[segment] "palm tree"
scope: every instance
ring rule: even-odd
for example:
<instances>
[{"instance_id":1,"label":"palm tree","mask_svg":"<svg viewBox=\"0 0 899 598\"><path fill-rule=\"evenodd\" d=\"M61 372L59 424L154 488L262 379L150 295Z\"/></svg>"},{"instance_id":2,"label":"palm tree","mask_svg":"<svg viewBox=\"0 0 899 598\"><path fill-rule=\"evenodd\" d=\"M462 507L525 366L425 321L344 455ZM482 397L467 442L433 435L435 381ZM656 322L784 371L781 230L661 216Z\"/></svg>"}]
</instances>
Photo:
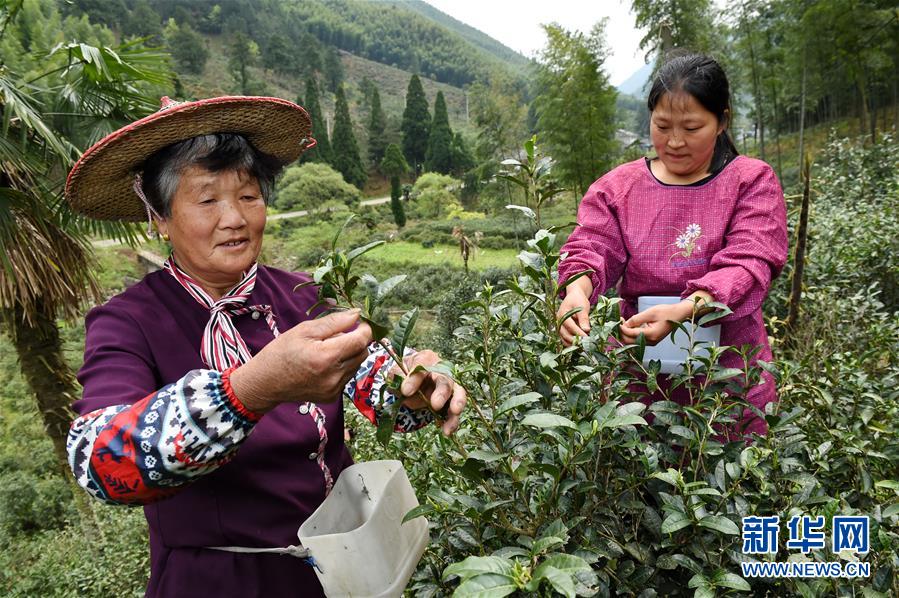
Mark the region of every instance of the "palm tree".
<instances>
[{"instance_id":1,"label":"palm tree","mask_svg":"<svg viewBox=\"0 0 899 598\"><path fill-rule=\"evenodd\" d=\"M31 389L62 471L67 474L65 442L72 415L69 404L80 394L74 376L65 361L56 318L74 319L80 315L83 304L100 300L99 288L93 273L94 261L89 242L90 234L103 233L133 243L140 233L137 227L111 223L90 222L73 214L61 197L65 176L80 150L121 125L152 112L156 108L154 86L169 86L171 77L166 57L133 41L114 50L75 42L58 46L42 58L37 74L27 78L0 64L0 325L13 341L24 377ZM0 43L21 6L21 1L9 3L0 14Z\"/></svg>"}]
</instances>

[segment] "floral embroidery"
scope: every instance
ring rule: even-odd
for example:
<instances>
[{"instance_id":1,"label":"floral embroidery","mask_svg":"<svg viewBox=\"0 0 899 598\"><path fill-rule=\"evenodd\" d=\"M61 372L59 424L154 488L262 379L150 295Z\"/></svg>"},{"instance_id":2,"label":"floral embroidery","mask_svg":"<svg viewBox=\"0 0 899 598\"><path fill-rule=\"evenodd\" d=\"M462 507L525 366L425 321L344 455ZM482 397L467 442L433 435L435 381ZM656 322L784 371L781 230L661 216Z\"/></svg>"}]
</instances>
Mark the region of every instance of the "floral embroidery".
<instances>
[{"instance_id":1,"label":"floral embroidery","mask_svg":"<svg viewBox=\"0 0 899 598\"><path fill-rule=\"evenodd\" d=\"M677 230L678 236L673 244L680 250L672 255L669 261L676 256L681 256L685 258L690 258L694 251L700 250L696 242L701 236L702 232L699 224L694 223L687 226L683 232Z\"/></svg>"}]
</instances>

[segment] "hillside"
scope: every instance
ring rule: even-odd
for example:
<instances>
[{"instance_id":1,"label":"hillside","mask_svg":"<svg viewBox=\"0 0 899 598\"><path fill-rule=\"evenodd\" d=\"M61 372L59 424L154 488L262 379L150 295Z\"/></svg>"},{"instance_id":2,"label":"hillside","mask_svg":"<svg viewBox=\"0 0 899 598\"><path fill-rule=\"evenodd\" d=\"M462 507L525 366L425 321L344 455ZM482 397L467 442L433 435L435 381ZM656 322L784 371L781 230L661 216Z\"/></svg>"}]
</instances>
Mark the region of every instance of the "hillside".
<instances>
[{"instance_id":1,"label":"hillside","mask_svg":"<svg viewBox=\"0 0 899 598\"><path fill-rule=\"evenodd\" d=\"M479 30L456 19L421 0L386 0L416 12L456 33L466 40L495 57L503 61L509 66L519 70L525 70L530 64L530 60L524 56L502 44Z\"/></svg>"},{"instance_id":2,"label":"hillside","mask_svg":"<svg viewBox=\"0 0 899 598\"><path fill-rule=\"evenodd\" d=\"M387 132L388 142L399 143L399 129L405 102L405 91L412 73L398 68L382 64L345 52L338 52L357 140L364 155L367 150L367 128L369 117L369 108L365 99L364 87L366 80L378 88L383 109L387 117ZM209 58L202 73L198 75L181 75L181 84L184 90L183 97L206 97L239 93L237 83L229 72L225 50L226 41L223 35L207 35L204 40L209 50ZM422 77L422 84L431 107L438 91L442 91L445 97L451 126L465 135L471 131L466 113L466 92L457 87ZM294 101L303 99L304 80L301 74L280 74L268 69L255 67L250 69L251 75L262 83L266 93ZM324 93L321 99L322 108L329 123L333 123L334 105L334 94Z\"/></svg>"},{"instance_id":3,"label":"hillside","mask_svg":"<svg viewBox=\"0 0 899 598\"><path fill-rule=\"evenodd\" d=\"M222 2L215 0L123 0L113 3L101 3L94 0L74 0L63 8L75 14L87 14L92 21L106 24L121 37L150 36L171 49L180 80L174 94L185 98L232 94L269 94L292 100L302 99L308 74L315 72L323 91L321 100L326 120L332 122L335 85L344 83L363 156L367 148L367 127L369 116L366 91L377 87L387 119L388 141L399 141L399 129L407 85L413 72L419 74L431 107L438 90L445 94L451 126L468 137L471 132L467 116L467 98L463 88L498 71L523 79L529 60L479 31L418 0L374 2L355 0L250 0L239 2ZM173 29L190 30L209 57L193 68L185 64L171 38ZM243 34L254 44L246 68L252 87L242 89L228 58L236 36Z\"/></svg>"},{"instance_id":4,"label":"hillside","mask_svg":"<svg viewBox=\"0 0 899 598\"><path fill-rule=\"evenodd\" d=\"M322 46L325 51L335 48L373 61L416 73L441 82L461 87L487 77L492 71L499 70L518 76L528 60L482 33L421 2L368 2L359 0L253 0L226 2L219 0L119 0L115 2L99 2L95 0L72 0L61 4L64 11L78 15L87 14L93 22L103 23L127 36L159 35L170 20L204 34L244 34L254 41L263 60L281 66L301 67L301 62L307 59L310 45Z\"/></svg>"}]
</instances>

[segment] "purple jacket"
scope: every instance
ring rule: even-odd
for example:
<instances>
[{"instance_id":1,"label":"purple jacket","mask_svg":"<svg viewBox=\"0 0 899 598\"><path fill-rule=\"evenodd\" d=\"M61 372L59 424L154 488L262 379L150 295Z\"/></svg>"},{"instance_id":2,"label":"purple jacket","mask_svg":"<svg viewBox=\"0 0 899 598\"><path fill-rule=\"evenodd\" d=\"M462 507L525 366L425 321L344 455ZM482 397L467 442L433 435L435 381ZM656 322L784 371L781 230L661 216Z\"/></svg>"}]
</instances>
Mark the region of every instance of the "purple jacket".
<instances>
[{"instance_id":1,"label":"purple jacket","mask_svg":"<svg viewBox=\"0 0 899 598\"><path fill-rule=\"evenodd\" d=\"M212 546L282 547L297 543L296 530L325 498L324 474L315 460L321 437L312 418L298 412L298 404L283 404L262 417L225 464L177 489L172 496L145 506L151 546L151 575L146 596L241 596L319 596L323 592L311 567L293 556L228 553L204 548ZM191 370L204 370L198 347L209 314L168 273L161 271L148 274L142 281L89 313L86 320L85 362L77 377L84 387L83 398L73 405L80 416L115 405L132 404L183 378ZM314 288L293 289L307 277L260 266L256 284L248 305L271 304L279 329L284 331L308 318L305 311L317 301ZM325 461L335 477L352 461L343 440L344 420L341 401L319 406L325 414L328 442L324 450ZM234 318L237 327L253 355L274 338L264 318L254 319L248 314ZM70 464L80 458L70 445Z\"/></svg>"}]
</instances>

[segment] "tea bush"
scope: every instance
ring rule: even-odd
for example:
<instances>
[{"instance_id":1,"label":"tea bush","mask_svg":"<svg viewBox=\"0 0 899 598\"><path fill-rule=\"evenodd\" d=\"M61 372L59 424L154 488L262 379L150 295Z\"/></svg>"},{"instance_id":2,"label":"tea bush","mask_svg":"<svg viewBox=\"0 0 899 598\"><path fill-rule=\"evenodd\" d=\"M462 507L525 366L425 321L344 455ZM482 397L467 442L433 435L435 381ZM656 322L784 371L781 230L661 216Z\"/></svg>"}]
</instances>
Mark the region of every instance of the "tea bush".
<instances>
[{"instance_id":1,"label":"tea bush","mask_svg":"<svg viewBox=\"0 0 899 598\"><path fill-rule=\"evenodd\" d=\"M692 361L693 377L685 373L676 379L694 398L687 408L667 400L645 405L638 400L657 387L654 374L641 382L641 346L605 350L618 325L617 300L604 298L593 312L591 334L582 345L563 349L556 333L555 312L559 288L552 274L558 260L553 233L540 231L522 257L524 271L501 292L488 285L471 304L454 336L458 376L470 391L469 419L454 441L404 437L397 447L417 484L422 506L415 514L426 514L432 522L432 543L412 589L416 595L497 596L556 592L566 595L715 595L744 592L816 596L851 593L854 586L864 585L868 595L885 595L898 588L895 575L899 514L893 490L896 464L897 370L877 381L869 379L854 359L834 360L826 371L808 375L805 364L785 363L781 381L781 403L765 415L771 431L749 444L723 438L743 411L745 390L760 378L759 368L721 369L716 362L722 350ZM741 577L739 563L753 558L742 554L739 526L743 515L812 515L869 514L872 549L866 558L874 573L869 580L748 580ZM823 562L839 558L822 550L809 557ZM428 465L420 454L443 454L444 460Z\"/></svg>"},{"instance_id":2,"label":"tea bush","mask_svg":"<svg viewBox=\"0 0 899 598\"><path fill-rule=\"evenodd\" d=\"M639 400L657 387L653 374L641 381L640 347L608 349L606 339L617 333L617 300L602 298L592 314L591 335L579 346L564 349L559 342L554 317L559 289L555 279L558 239L541 230L521 255L521 272L503 285L488 285L463 308L462 325L454 331L451 358L471 397L466 421L453 441L422 434L397 438L387 453L404 459L423 506L409 516L426 514L431 523L432 542L410 588L414 595L494 596L547 594L578 595L716 595L887 596L899 594L899 443L899 317L886 289L896 271L895 252L886 249L895 239L896 170L882 166L895 163L897 147L867 149L843 140L832 147L832 159L819 169L802 316L790 344L778 343L779 362L761 365L777 374L780 400L765 415L770 432L748 444L725 439L744 405L743 392L760 375L759 368L721 369L716 356L691 362L697 377L680 376L675 382L688 388L694 400L686 408L667 400L645 405ZM757 558L741 553L740 522L744 515L779 515L782 529L792 515L825 516L828 542L833 515L869 515L871 552L858 558L871 564L869 579L743 579L739 564ZM775 560L844 561L855 557L823 550L806 555L786 549L783 530ZM382 458L384 452L363 436L357 440L357 458ZM785 283L773 288L771 305L785 306Z\"/></svg>"}]
</instances>

